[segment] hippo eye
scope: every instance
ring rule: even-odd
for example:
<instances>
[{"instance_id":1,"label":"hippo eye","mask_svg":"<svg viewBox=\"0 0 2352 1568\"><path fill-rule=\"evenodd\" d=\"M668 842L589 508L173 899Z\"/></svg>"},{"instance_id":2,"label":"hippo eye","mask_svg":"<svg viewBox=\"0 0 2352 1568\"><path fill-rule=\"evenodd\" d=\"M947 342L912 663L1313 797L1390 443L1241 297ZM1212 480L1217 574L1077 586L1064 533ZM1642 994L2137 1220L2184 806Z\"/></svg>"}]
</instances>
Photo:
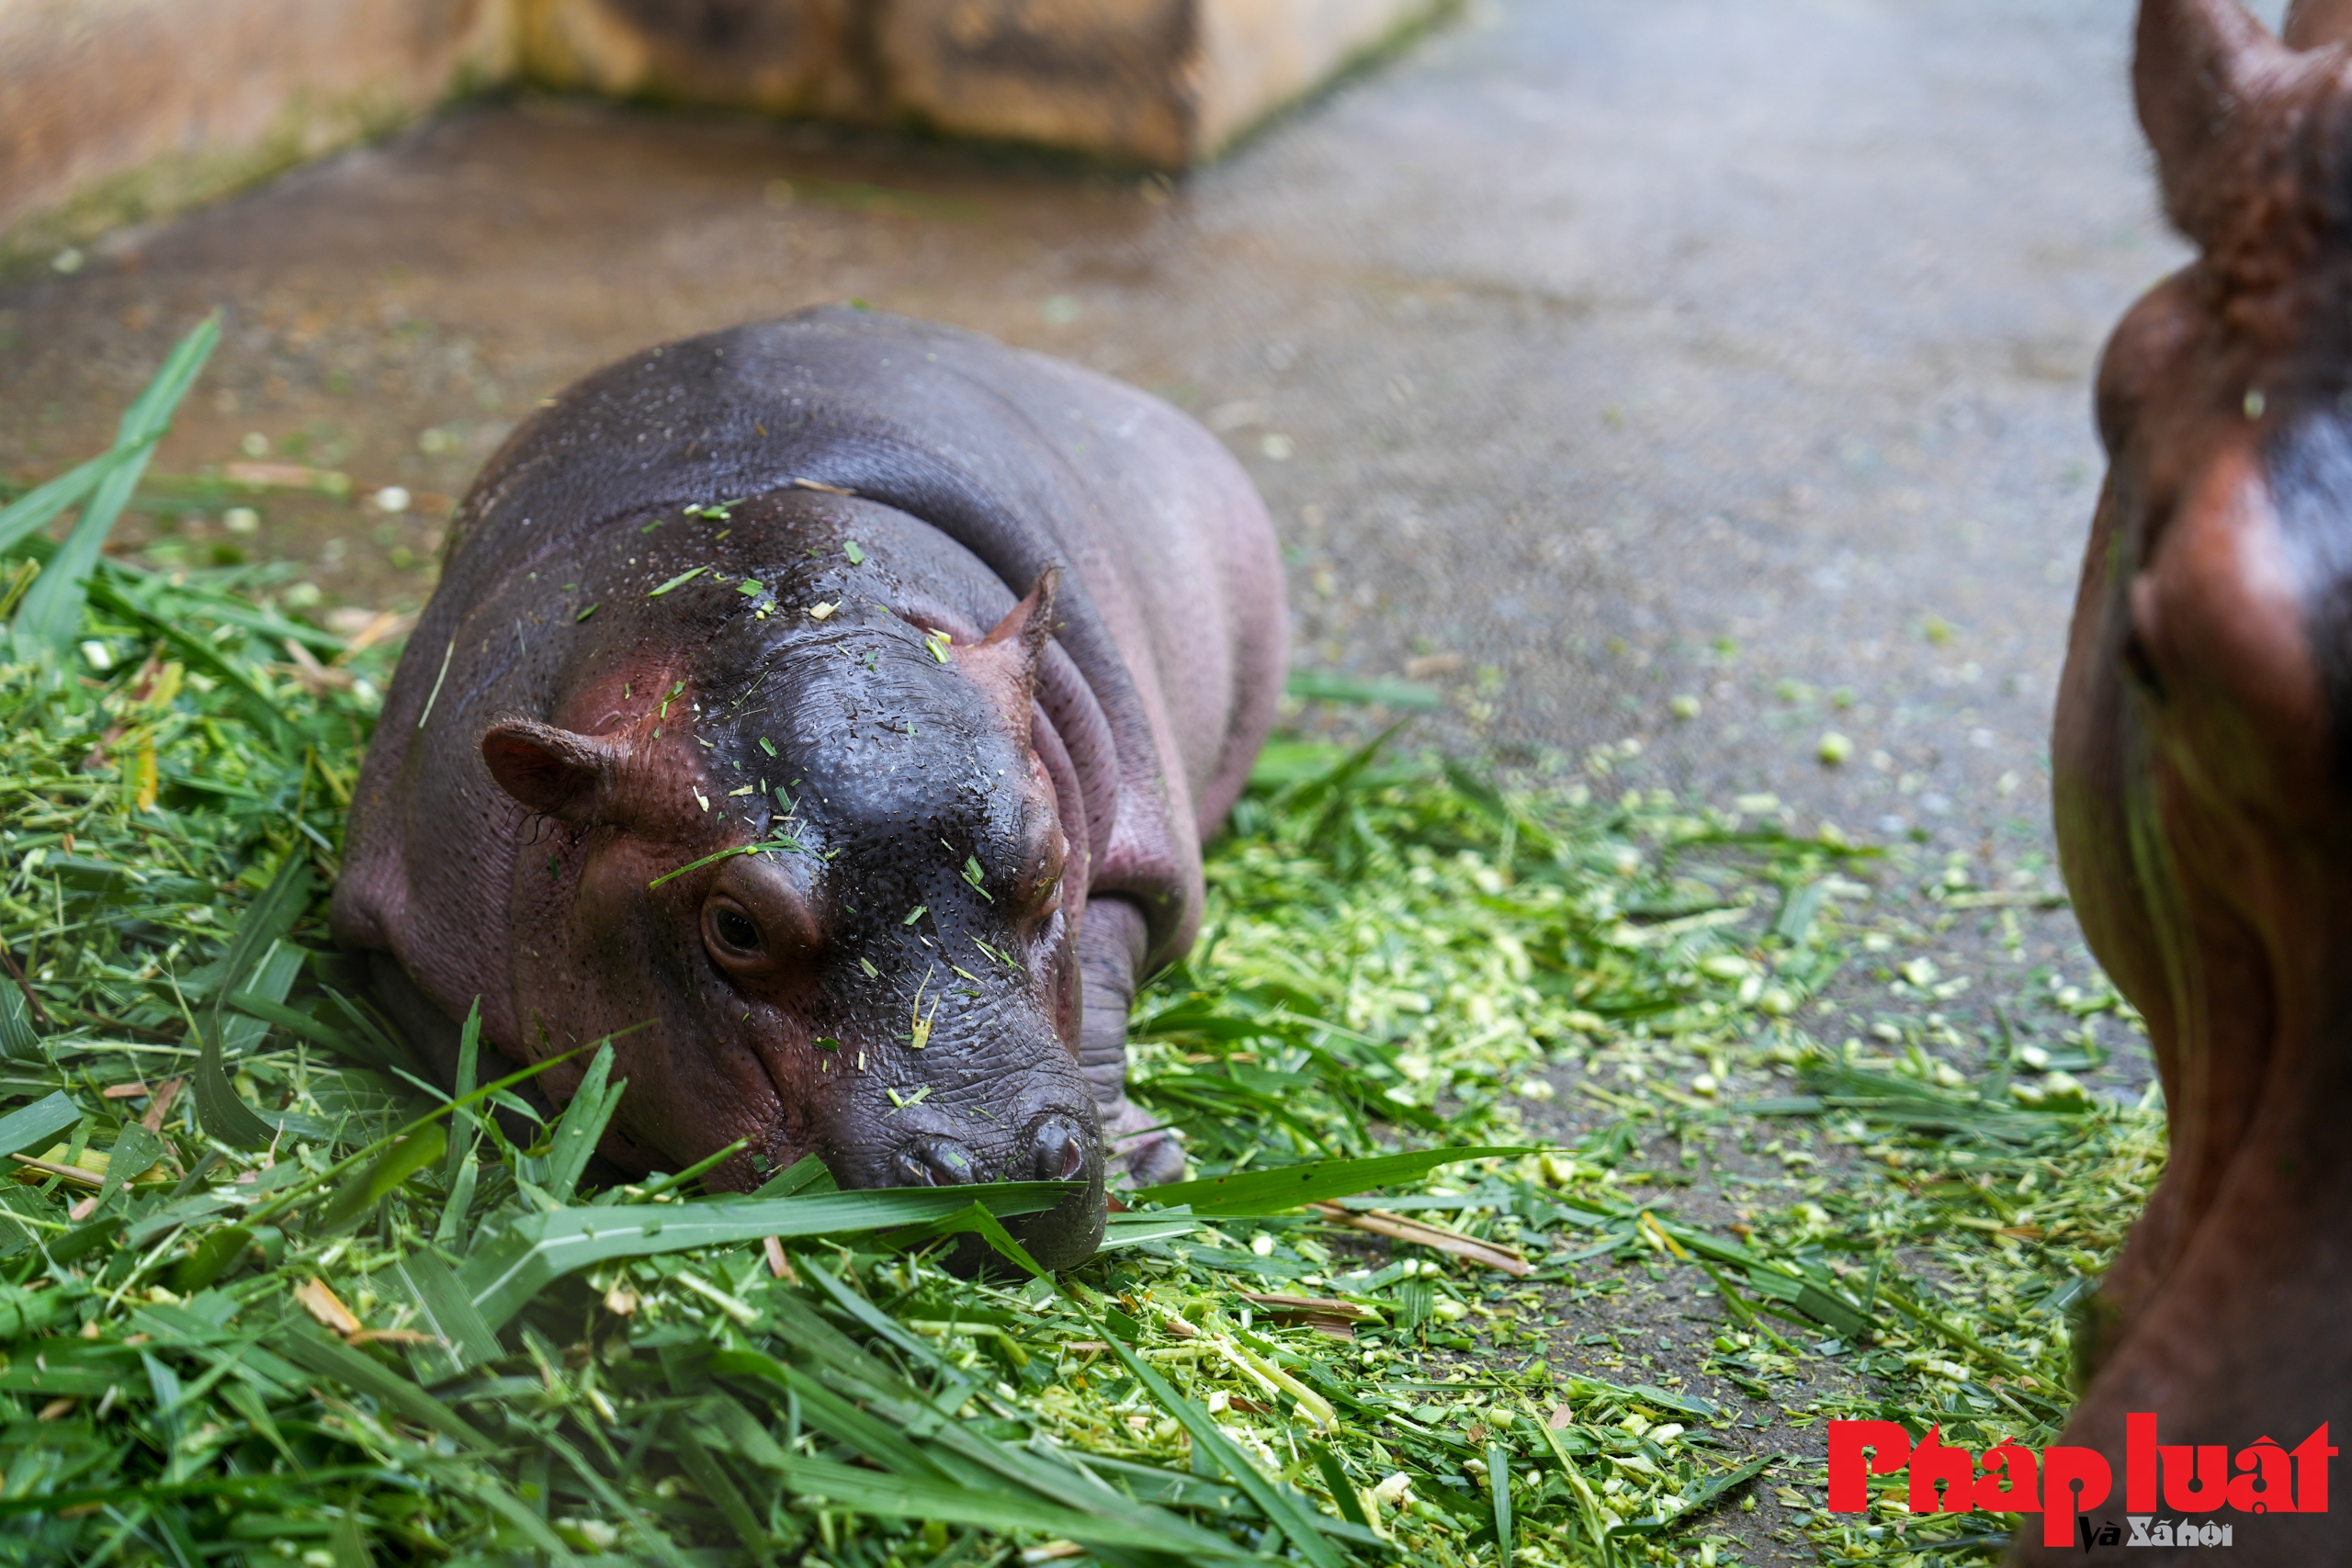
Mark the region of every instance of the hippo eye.
<instances>
[{"instance_id":1,"label":"hippo eye","mask_svg":"<svg viewBox=\"0 0 2352 1568\"><path fill-rule=\"evenodd\" d=\"M739 906L729 899L714 898L706 906L705 938L718 958L740 962L759 957L763 947L759 925Z\"/></svg>"},{"instance_id":2,"label":"hippo eye","mask_svg":"<svg viewBox=\"0 0 2352 1568\"><path fill-rule=\"evenodd\" d=\"M708 960L732 982L753 987L783 985L806 976L808 964L825 946L825 934L802 895L791 884L786 868L767 863L758 855L742 855L724 861L700 907L699 930Z\"/></svg>"}]
</instances>

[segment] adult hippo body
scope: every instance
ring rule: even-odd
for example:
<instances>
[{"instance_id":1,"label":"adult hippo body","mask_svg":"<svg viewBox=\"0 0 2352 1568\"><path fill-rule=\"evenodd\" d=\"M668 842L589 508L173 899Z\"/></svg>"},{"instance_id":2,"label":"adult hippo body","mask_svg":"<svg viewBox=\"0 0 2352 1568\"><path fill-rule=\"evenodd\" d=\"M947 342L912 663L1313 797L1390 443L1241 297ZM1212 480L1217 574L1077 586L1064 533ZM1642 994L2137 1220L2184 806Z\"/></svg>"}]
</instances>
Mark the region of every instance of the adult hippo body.
<instances>
[{"instance_id":1,"label":"adult hippo body","mask_svg":"<svg viewBox=\"0 0 2352 1568\"><path fill-rule=\"evenodd\" d=\"M533 1062L616 1034L615 1075L629 1085L602 1150L625 1170L675 1169L747 1138L706 1180L739 1190L813 1151L849 1187L1033 1178L1085 1183L1019 1234L1049 1263L1080 1260L1100 1240L1107 1164L1148 1181L1181 1174L1182 1155L1124 1095L1125 1012L1138 979L1187 949L1202 915L1201 843L1236 800L1272 716L1285 662L1281 567L1268 518L1246 478L1214 438L1166 404L1102 377L958 332L869 312L825 308L645 351L579 382L521 428L479 478L453 522L441 581L400 663L356 790L333 917L340 942L378 954L379 992L415 1034L444 1033L479 1000L486 1042ZM584 1056L542 1075L559 1102L578 1085Z\"/></svg>"}]
</instances>

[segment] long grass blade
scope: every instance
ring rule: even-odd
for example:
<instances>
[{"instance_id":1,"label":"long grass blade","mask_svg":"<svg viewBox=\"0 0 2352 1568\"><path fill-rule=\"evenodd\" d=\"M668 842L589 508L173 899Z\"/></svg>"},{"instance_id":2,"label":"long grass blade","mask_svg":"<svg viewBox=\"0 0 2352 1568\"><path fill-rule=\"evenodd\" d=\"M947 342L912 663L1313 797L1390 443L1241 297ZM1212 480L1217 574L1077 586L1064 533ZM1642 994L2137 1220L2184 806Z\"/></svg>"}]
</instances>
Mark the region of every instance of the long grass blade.
<instances>
[{"instance_id":1,"label":"long grass blade","mask_svg":"<svg viewBox=\"0 0 2352 1568\"><path fill-rule=\"evenodd\" d=\"M862 1512L892 1518L932 1519L993 1529L1036 1531L1090 1544L1165 1551L1172 1549L1222 1558L1250 1559L1256 1556L1245 1548L1216 1540L1171 1542L1161 1530L1091 1515L1017 1495L876 1472L826 1460L787 1455L781 1469L782 1477L798 1492ZM1318 1568L1340 1568L1336 1556L1310 1557Z\"/></svg>"},{"instance_id":2,"label":"long grass blade","mask_svg":"<svg viewBox=\"0 0 2352 1568\"><path fill-rule=\"evenodd\" d=\"M1106 1326L1099 1330L1114 1354L1153 1399L1182 1425L1198 1450L1227 1473L1270 1521L1274 1523L1315 1568L1340 1568L1339 1555L1305 1508L1290 1495L1264 1478L1217 1426L1206 1410L1176 1392L1162 1376Z\"/></svg>"},{"instance_id":3,"label":"long grass blade","mask_svg":"<svg viewBox=\"0 0 2352 1568\"><path fill-rule=\"evenodd\" d=\"M0 1156L20 1153L48 1145L84 1119L82 1111L62 1091L53 1091L42 1099L0 1117Z\"/></svg>"},{"instance_id":4,"label":"long grass blade","mask_svg":"<svg viewBox=\"0 0 2352 1568\"><path fill-rule=\"evenodd\" d=\"M86 495L81 517L20 601L11 629L19 660L28 660L44 651L63 656L79 637L90 578L106 539L138 485L153 450L218 341L220 321L215 312L182 339L123 418L117 445Z\"/></svg>"},{"instance_id":5,"label":"long grass blade","mask_svg":"<svg viewBox=\"0 0 2352 1568\"><path fill-rule=\"evenodd\" d=\"M202 1030L201 1054L194 1073L193 1090L198 1111L209 1134L234 1147L255 1148L269 1145L277 1130L254 1113L238 1096L225 1071L223 1049L227 994L237 990L263 954L297 919L309 903L311 877L307 855L289 851L264 892L246 911L220 964L216 1001L209 1010L209 1026Z\"/></svg>"},{"instance_id":6,"label":"long grass blade","mask_svg":"<svg viewBox=\"0 0 2352 1568\"><path fill-rule=\"evenodd\" d=\"M1136 1200L1170 1206L1190 1204L1197 1213L1243 1216L1275 1213L1319 1201L1362 1193L1374 1188L1414 1179L1445 1165L1488 1158L1518 1158L1538 1151L1524 1146L1485 1146L1464 1149L1443 1149L1318 1162L1138 1189Z\"/></svg>"},{"instance_id":7,"label":"long grass blade","mask_svg":"<svg viewBox=\"0 0 2352 1568\"><path fill-rule=\"evenodd\" d=\"M557 1203L567 1203L626 1091L627 1084L608 1082L615 1057L612 1046L608 1043L599 1049L557 1125L541 1187Z\"/></svg>"},{"instance_id":8,"label":"long grass blade","mask_svg":"<svg viewBox=\"0 0 2352 1568\"><path fill-rule=\"evenodd\" d=\"M276 1338L276 1351L302 1368L371 1394L400 1411L402 1415L448 1437L468 1449L488 1451L498 1445L439 1400L398 1373L327 1335L322 1329L301 1320L288 1320Z\"/></svg>"},{"instance_id":9,"label":"long grass blade","mask_svg":"<svg viewBox=\"0 0 2352 1568\"><path fill-rule=\"evenodd\" d=\"M62 512L81 502L110 469L117 458L111 451L85 462L28 492L0 510L0 554L5 554L31 534L47 525Z\"/></svg>"},{"instance_id":10,"label":"long grass blade","mask_svg":"<svg viewBox=\"0 0 2352 1568\"><path fill-rule=\"evenodd\" d=\"M547 1286L569 1272L616 1258L647 1257L775 1236L790 1238L858 1234L937 1220L978 1201L1000 1216L1049 1211L1067 1197L1061 1183L1005 1183L989 1186L871 1190L761 1201L707 1201L678 1206L649 1206L650 1212L602 1207L566 1209L516 1219L469 1258L461 1277L481 1317L495 1330Z\"/></svg>"}]
</instances>

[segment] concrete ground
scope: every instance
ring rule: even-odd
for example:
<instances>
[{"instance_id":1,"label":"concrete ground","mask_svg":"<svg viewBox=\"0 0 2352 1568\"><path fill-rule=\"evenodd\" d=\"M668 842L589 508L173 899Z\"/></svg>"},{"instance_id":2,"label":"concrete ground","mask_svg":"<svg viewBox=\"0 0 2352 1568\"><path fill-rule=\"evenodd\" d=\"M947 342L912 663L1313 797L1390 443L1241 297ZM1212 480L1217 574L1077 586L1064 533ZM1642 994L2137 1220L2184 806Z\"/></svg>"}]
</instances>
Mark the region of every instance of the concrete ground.
<instances>
[{"instance_id":1,"label":"concrete ground","mask_svg":"<svg viewBox=\"0 0 2352 1568\"><path fill-rule=\"evenodd\" d=\"M2040 847L2046 723L2081 541L2098 479L2086 383L2108 323L2181 253L2159 230L2126 91L2127 0L2055 7L2025 0L1478 0L1459 23L1269 129L1222 164L1170 188L1021 158L790 127L673 118L554 102L472 108L179 222L117 236L63 271L0 283L0 472L42 477L95 446L167 343L208 307L227 309L227 341L158 468L183 472L257 452L413 492L409 513L272 496L256 536L224 533L217 504L180 528L188 543L292 558L331 602L413 603L427 591L437 508L538 396L645 342L850 295L1064 355L1155 389L1209 420L1256 475L1288 544L1298 664L1442 685L1450 707L1424 734L1553 767L1632 737L1645 745L1635 780L1777 795L1860 837L1923 828L1951 848L1978 848L2012 821L2018 848ZM1814 761L1826 729L1855 743L1840 770Z\"/></svg>"},{"instance_id":2,"label":"concrete ground","mask_svg":"<svg viewBox=\"0 0 2352 1568\"><path fill-rule=\"evenodd\" d=\"M999 152L550 102L475 107L209 210L0 283L0 473L43 478L96 447L170 341L215 304L227 310L225 344L157 464L175 475L242 459L296 463L350 474L350 500L271 492L240 534L216 497L133 526L128 541L162 558L286 557L298 598L371 607L419 603L448 499L536 399L644 343L849 296L1068 356L1153 389L1207 420L1255 475L1285 540L1299 667L1438 685L1446 700L1420 734L1529 768L1781 800L1792 821L1968 857L1980 883L2048 886L2046 729L2082 542L2099 479L2087 382L2108 325L2184 253L2161 230L2128 96L2129 0L1474 0L1460 22L1270 128L1221 164L1171 186ZM1946 966L2011 964L1973 995L2014 994L2030 964L2084 962L2064 911L2030 919L2023 947ZM1380 716L1315 705L1299 722L1359 734ZM1842 767L1815 760L1828 730L1852 742ZM397 513L364 500L389 485L412 495Z\"/></svg>"}]
</instances>

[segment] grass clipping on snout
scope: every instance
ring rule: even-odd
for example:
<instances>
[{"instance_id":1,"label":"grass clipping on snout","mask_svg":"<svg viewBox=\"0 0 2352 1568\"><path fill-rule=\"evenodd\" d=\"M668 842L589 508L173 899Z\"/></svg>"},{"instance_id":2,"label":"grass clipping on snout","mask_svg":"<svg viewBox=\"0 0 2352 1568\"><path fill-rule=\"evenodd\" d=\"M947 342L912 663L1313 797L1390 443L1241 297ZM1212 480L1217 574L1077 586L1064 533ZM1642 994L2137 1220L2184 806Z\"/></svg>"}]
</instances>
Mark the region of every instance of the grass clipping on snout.
<instances>
[{"instance_id":1,"label":"grass clipping on snout","mask_svg":"<svg viewBox=\"0 0 2352 1568\"><path fill-rule=\"evenodd\" d=\"M587 1193L577 1184L619 1090L598 1055L567 1112L515 1147L488 1111L535 1120L513 1086L432 1086L328 944L322 919L350 790L391 652L345 646L276 604L268 570L164 574L10 529L0 512L17 619L0 682L0 929L25 984L0 977L0 1156L17 1170L0 1198L0 1562L319 1564L567 1562L929 1563L1175 1560L1585 1563L1736 1560L1722 1524L1758 1487L1819 1505L1786 1428L1761 1444L1687 1382L1701 1374L1775 1401L1828 1358L1870 1374L1869 1413L1944 1424L1947 1441L2046 1440L2065 1407L2064 1308L2111 1252L2162 1160L2154 1115L1961 1080L1940 1061L1932 996L1897 982L1889 1055L1825 1055L1794 1021L1860 939L1883 864L1645 794L1596 805L1579 789L1503 794L1473 771L1280 742L1209 863L1210 921L1193 957L1136 1003L1138 1094L1185 1134L1201 1184L1113 1216L1103 1254L1057 1280L944 1273L944 1241L1051 1201L1032 1189L839 1194L812 1168L778 1173L763 1194L703 1196L690 1179ZM1725 1321L1703 1365L1611 1370L1544 1322L1554 1295L1672 1271L1713 1292ZM1680 1168L1648 1168L1640 1149L1657 1133L1781 1145L1789 1173L1738 1234L1677 1219ZM1985 1519L1813 1519L1816 1536L1866 1560L1987 1535ZM1552 1066L1576 1067L1600 1126L1570 1149L1458 1157L1531 1144L1519 1112L1553 1092ZM146 436L126 423L125 444L79 497L81 531L110 525L105 484ZM1860 1144L1872 1163L1840 1183L1807 1167L1806 1141ZM28 598L23 560L81 578L82 593Z\"/></svg>"}]
</instances>

